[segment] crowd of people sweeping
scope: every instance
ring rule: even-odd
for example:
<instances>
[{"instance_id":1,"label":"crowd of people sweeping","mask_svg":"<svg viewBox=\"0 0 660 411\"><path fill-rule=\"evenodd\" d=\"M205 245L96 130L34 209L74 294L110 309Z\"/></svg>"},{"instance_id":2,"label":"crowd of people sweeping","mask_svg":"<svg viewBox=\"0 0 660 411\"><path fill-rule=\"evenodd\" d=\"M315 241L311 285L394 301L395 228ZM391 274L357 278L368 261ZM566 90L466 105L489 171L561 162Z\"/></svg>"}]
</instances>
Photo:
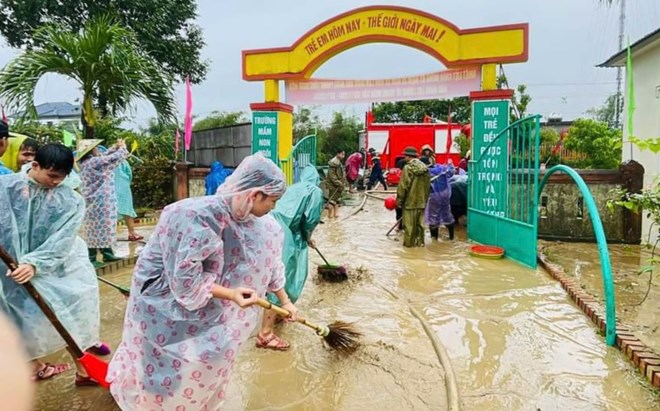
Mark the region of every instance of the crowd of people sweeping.
<instances>
[{"instance_id":1,"label":"crowd of people sweeping","mask_svg":"<svg viewBox=\"0 0 660 411\"><path fill-rule=\"evenodd\" d=\"M125 410L159 409L168 410L218 410L224 399L234 361L257 327L254 345L260 349L284 351L292 345L276 333L278 317L288 322L298 321L296 305L308 276L308 247L316 247L312 236L326 206L330 218L336 217L340 199L357 181L356 174L347 180L341 151L332 159L326 180L327 200L320 186L320 175L314 166L303 167L297 183L287 187L286 178L277 165L259 153L245 158L233 172L224 174L215 191L204 197L184 199L165 207L154 232L142 250L133 273L121 341L113 354L110 345L100 342L100 308L96 266L116 259L112 247L116 240L118 216L134 217L131 198L123 198L116 192L130 187L131 175L126 144L121 140L105 151L98 140L80 140L76 153L59 143L40 146L9 136L7 123L0 126L0 154L8 172L0 177L0 254L7 276L0 276L0 308L19 331L36 381L46 380L68 371L71 365L46 363L43 358L64 348L70 352L76 372L74 383L79 387L100 385L109 388L118 405ZM424 218L432 227L450 223L446 190L454 170L451 165L429 167L418 159L415 148L405 151L406 162L395 200L403 215L404 246L423 245ZM323 327L301 319L301 323L315 330L332 347L348 351L354 348L359 334L350 324L338 323ZM377 153L372 151L371 185L384 179ZM109 365L98 359L89 355L112 356ZM133 226L127 221L130 239L138 238ZM40 299L47 302L54 316L36 302Z\"/></svg>"},{"instance_id":2,"label":"crowd of people sweeping","mask_svg":"<svg viewBox=\"0 0 660 411\"><path fill-rule=\"evenodd\" d=\"M469 150L456 168L450 160L447 164L436 163L436 157L430 144L421 148L421 154L412 146L405 149L397 166L401 173L397 188L396 195L391 204L396 211L397 227L404 232L404 246L409 247L424 246L425 226L429 227L431 237L436 240L440 238L439 229L442 225L447 228L449 240L454 240L455 225L459 218L467 214L467 172L470 155ZM380 184L386 192L388 188L379 154L371 147L368 152L371 160L371 165L365 168L367 161L366 150L362 149L348 157L345 165L341 163L345 157L345 152L341 150L329 161L326 185L329 195L327 206L330 218L336 217L338 205L346 189L352 192L357 184L360 167L368 176L366 188L370 190Z\"/></svg>"}]
</instances>

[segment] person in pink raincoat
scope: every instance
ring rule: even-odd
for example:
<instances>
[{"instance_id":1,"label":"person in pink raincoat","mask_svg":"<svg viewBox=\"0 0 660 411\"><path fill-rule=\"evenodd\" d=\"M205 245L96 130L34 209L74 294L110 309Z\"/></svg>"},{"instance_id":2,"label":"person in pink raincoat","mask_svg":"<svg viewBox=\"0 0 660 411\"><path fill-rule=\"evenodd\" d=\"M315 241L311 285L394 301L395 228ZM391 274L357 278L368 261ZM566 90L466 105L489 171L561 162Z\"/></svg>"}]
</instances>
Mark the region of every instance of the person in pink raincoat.
<instances>
[{"instance_id":1,"label":"person in pink raincoat","mask_svg":"<svg viewBox=\"0 0 660 411\"><path fill-rule=\"evenodd\" d=\"M355 189L354 188L358 179L360 169L363 167L364 155L362 152L355 152L348 157L346 161L346 178L349 184L349 191L354 193Z\"/></svg>"},{"instance_id":2,"label":"person in pink raincoat","mask_svg":"<svg viewBox=\"0 0 660 411\"><path fill-rule=\"evenodd\" d=\"M268 291L275 293L295 320L296 310L284 291L284 266L281 260L283 233L277 221L268 213L286 190L285 176L275 164L258 153L245 159L213 196L185 199L165 208L153 235L142 252L135 268L124 325L122 340L110 364L107 381L111 383L111 392L122 410L140 410L205 411L218 410L224 398L232 367L239 350L250 336L260 319L260 308L253 304Z\"/></svg>"}]
</instances>

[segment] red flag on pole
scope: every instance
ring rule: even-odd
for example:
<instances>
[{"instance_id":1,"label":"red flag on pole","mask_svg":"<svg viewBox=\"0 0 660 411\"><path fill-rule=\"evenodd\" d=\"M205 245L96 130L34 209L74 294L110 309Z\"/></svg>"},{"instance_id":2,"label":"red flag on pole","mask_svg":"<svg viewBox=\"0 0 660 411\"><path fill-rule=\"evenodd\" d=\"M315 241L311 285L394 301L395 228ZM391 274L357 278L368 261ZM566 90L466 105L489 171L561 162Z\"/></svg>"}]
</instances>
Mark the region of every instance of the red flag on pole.
<instances>
[{"instance_id":1,"label":"red flag on pole","mask_svg":"<svg viewBox=\"0 0 660 411\"><path fill-rule=\"evenodd\" d=\"M186 78L186 108L184 128L184 136L185 150L189 152L192 136L192 93L190 81L188 75Z\"/></svg>"},{"instance_id":2,"label":"red flag on pole","mask_svg":"<svg viewBox=\"0 0 660 411\"><path fill-rule=\"evenodd\" d=\"M449 156L449 154L453 145L452 135L451 131L451 106L448 110L447 132L446 152Z\"/></svg>"},{"instance_id":3,"label":"red flag on pole","mask_svg":"<svg viewBox=\"0 0 660 411\"><path fill-rule=\"evenodd\" d=\"M175 144L174 151L175 149L174 158L176 159L178 155L179 150L179 146L180 136L179 130L177 127L175 134Z\"/></svg>"}]
</instances>

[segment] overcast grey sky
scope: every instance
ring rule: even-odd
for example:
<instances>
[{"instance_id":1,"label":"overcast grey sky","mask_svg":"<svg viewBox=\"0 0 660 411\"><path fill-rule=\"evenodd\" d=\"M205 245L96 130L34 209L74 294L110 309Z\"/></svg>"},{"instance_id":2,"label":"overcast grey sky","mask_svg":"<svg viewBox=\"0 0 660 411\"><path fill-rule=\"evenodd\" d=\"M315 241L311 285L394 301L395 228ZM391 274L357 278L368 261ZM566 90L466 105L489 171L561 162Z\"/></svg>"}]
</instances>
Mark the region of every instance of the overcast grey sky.
<instances>
[{"instance_id":1,"label":"overcast grey sky","mask_svg":"<svg viewBox=\"0 0 660 411\"><path fill-rule=\"evenodd\" d=\"M241 77L241 49L289 46L315 24L353 8L377 4L390 4L416 8L439 16L464 29L468 28L526 22L530 24L530 55L528 63L504 65L511 86L526 84L533 99L528 111L546 116L558 112L566 119L580 117L589 108L600 105L610 93L615 92L615 70L594 67L618 50L618 7L609 8L598 5L597 0L381 0L374 2L362 0L247 0L237 1L199 0L198 5L198 24L203 28L207 44L202 55L211 60L211 67L205 82L193 87L194 115L205 116L214 110L249 111L249 103L261 101L263 97L262 82L244 82ZM354 48L331 59L314 74L319 78L351 78L355 79L399 77L436 71L444 68L440 63L422 52L399 45L371 44ZM628 0L626 34L632 42L660 27L660 0ZM35 102L74 101L79 95L76 84L56 76L48 76L39 82ZM130 125L142 125L155 113L148 103L139 102ZM323 108L324 113L342 109L361 116L367 105L353 106L328 106ZM0 53L0 65L6 64L17 52L3 44ZM184 87L178 84L176 92L181 113L185 103Z\"/></svg>"}]
</instances>

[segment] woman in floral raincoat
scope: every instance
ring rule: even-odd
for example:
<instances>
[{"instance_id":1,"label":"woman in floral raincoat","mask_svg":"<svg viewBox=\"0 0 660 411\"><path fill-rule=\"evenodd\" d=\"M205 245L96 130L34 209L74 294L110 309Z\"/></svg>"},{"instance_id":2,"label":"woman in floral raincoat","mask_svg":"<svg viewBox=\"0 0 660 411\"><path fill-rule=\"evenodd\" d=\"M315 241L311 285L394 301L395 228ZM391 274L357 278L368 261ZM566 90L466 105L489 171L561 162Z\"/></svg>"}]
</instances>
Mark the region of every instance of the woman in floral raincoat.
<instances>
[{"instance_id":1,"label":"woman in floral raincoat","mask_svg":"<svg viewBox=\"0 0 660 411\"><path fill-rule=\"evenodd\" d=\"M105 263L118 260L112 249L116 241L117 227L117 200L116 196L114 171L129 154L123 140L118 140L116 146L104 155L100 155L97 147L102 140L80 140L77 155L80 168L80 177L82 181L82 193L87 205L84 221L84 228L90 261L96 266L102 265L97 259L97 254L100 250Z\"/></svg>"},{"instance_id":2,"label":"woman in floral raincoat","mask_svg":"<svg viewBox=\"0 0 660 411\"><path fill-rule=\"evenodd\" d=\"M284 269L281 259L283 235L277 220L267 214L286 190L285 177L273 162L258 153L245 159L219 189L216 195L183 200L169 206L164 211L152 237L142 252L135 270L126 315L122 340L110 365L108 377L113 395L122 410L148 410L205 411L218 410L225 396L225 390L238 350L251 334L259 319L260 308L253 305L258 297L264 297L267 291L273 292L284 302L283 306L295 316L296 308L286 299Z\"/></svg>"}]
</instances>

